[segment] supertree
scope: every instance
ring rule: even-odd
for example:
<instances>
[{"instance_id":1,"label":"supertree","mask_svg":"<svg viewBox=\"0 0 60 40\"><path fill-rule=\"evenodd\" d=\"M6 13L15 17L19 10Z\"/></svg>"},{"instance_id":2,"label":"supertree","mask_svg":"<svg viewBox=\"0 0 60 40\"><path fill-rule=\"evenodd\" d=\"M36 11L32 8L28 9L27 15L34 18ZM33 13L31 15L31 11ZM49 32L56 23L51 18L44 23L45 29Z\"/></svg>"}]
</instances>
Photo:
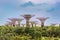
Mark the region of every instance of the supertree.
<instances>
[{"instance_id":1,"label":"supertree","mask_svg":"<svg viewBox=\"0 0 60 40\"><path fill-rule=\"evenodd\" d=\"M20 28L20 22L24 19L16 18L17 23L18 21L18 25Z\"/></svg>"},{"instance_id":2,"label":"supertree","mask_svg":"<svg viewBox=\"0 0 60 40\"><path fill-rule=\"evenodd\" d=\"M23 28L24 26L25 28L25 24L21 24Z\"/></svg>"},{"instance_id":3,"label":"supertree","mask_svg":"<svg viewBox=\"0 0 60 40\"><path fill-rule=\"evenodd\" d=\"M10 26L14 25L11 23L13 22L8 21L7 20L7 25Z\"/></svg>"},{"instance_id":4,"label":"supertree","mask_svg":"<svg viewBox=\"0 0 60 40\"><path fill-rule=\"evenodd\" d=\"M30 17L31 18L36 15L25 14L26 15L20 15L26 19L26 27L27 27L31 26L29 24Z\"/></svg>"},{"instance_id":5,"label":"supertree","mask_svg":"<svg viewBox=\"0 0 60 40\"><path fill-rule=\"evenodd\" d=\"M51 23L51 26L55 26L57 24L55 23Z\"/></svg>"},{"instance_id":6,"label":"supertree","mask_svg":"<svg viewBox=\"0 0 60 40\"><path fill-rule=\"evenodd\" d=\"M15 26L16 20L16 18L8 18L12 23L13 26Z\"/></svg>"},{"instance_id":7,"label":"supertree","mask_svg":"<svg viewBox=\"0 0 60 40\"><path fill-rule=\"evenodd\" d=\"M5 26L9 26L8 22L7 24L6 22Z\"/></svg>"},{"instance_id":8,"label":"supertree","mask_svg":"<svg viewBox=\"0 0 60 40\"><path fill-rule=\"evenodd\" d=\"M43 18L45 17L39 17L41 18L36 18L41 21L41 27L44 27L44 23L48 18L49 20L49 17Z\"/></svg>"},{"instance_id":9,"label":"supertree","mask_svg":"<svg viewBox=\"0 0 60 40\"><path fill-rule=\"evenodd\" d=\"M30 22L33 28L34 24L36 28L37 21L30 21Z\"/></svg>"}]
</instances>

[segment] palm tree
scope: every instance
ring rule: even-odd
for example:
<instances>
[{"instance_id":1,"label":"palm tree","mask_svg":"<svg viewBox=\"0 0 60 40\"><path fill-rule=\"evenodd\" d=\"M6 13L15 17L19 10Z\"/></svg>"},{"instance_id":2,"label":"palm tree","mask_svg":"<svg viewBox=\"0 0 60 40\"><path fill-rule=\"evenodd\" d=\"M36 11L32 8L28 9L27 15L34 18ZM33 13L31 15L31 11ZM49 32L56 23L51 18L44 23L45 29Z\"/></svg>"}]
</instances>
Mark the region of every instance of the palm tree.
<instances>
[{"instance_id":1,"label":"palm tree","mask_svg":"<svg viewBox=\"0 0 60 40\"><path fill-rule=\"evenodd\" d=\"M45 17L40 17L42 18L36 18L41 21L41 27L44 27L44 22L50 17L43 18Z\"/></svg>"},{"instance_id":2,"label":"palm tree","mask_svg":"<svg viewBox=\"0 0 60 40\"><path fill-rule=\"evenodd\" d=\"M15 26L16 20L16 18L7 18L12 22L13 26Z\"/></svg>"},{"instance_id":3,"label":"palm tree","mask_svg":"<svg viewBox=\"0 0 60 40\"><path fill-rule=\"evenodd\" d=\"M26 14L24 15L20 15L26 19L26 27L27 27L31 26L29 24L30 17L31 18L35 15Z\"/></svg>"},{"instance_id":4,"label":"palm tree","mask_svg":"<svg viewBox=\"0 0 60 40\"><path fill-rule=\"evenodd\" d=\"M18 21L18 25L20 28L20 22L24 19L16 18L17 23Z\"/></svg>"}]
</instances>

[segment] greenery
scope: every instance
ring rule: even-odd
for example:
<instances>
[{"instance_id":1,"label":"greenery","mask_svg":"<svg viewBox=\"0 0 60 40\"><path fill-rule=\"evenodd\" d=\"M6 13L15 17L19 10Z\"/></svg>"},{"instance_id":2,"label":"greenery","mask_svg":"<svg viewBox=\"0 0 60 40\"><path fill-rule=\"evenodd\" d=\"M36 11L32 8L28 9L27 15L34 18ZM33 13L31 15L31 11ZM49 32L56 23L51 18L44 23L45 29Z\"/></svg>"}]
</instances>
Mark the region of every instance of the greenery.
<instances>
[{"instance_id":1,"label":"greenery","mask_svg":"<svg viewBox=\"0 0 60 40\"><path fill-rule=\"evenodd\" d=\"M17 27L5 26L0 26L0 40L59 40L60 38L60 27L56 26L48 26L41 28L43 27L29 27L31 28L27 27Z\"/></svg>"}]
</instances>

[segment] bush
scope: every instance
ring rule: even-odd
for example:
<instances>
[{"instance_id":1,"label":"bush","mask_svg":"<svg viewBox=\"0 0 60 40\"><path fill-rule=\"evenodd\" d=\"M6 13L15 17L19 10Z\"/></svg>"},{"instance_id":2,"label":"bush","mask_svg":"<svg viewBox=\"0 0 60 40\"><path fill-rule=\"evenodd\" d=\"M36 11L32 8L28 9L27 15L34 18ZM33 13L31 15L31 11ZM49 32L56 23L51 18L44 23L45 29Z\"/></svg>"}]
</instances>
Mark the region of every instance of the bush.
<instances>
[{"instance_id":1,"label":"bush","mask_svg":"<svg viewBox=\"0 0 60 40\"><path fill-rule=\"evenodd\" d=\"M1 26L0 29L0 40L33 40L31 39L36 40L41 40L43 36L45 38L46 36L48 40L49 38L47 37L51 37L53 34L53 37L60 37L60 28L58 27L50 27L52 26L47 27L43 27L43 29L40 27L30 27L32 28L26 27L13 27L7 26L9 27L3 26ZM59 39L54 39L57 40Z\"/></svg>"}]
</instances>

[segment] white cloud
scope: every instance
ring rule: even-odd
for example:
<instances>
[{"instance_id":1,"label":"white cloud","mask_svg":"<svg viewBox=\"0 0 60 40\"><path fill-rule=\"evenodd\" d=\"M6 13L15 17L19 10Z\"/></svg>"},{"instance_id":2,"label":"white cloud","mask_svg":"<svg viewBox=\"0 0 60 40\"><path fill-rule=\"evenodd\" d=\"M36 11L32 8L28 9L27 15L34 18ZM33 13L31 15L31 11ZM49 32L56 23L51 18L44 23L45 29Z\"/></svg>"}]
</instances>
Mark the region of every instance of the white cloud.
<instances>
[{"instance_id":1,"label":"white cloud","mask_svg":"<svg viewBox=\"0 0 60 40\"><path fill-rule=\"evenodd\" d=\"M0 0L0 3L12 2L16 2L22 4L20 3L24 3L30 1L36 4L45 3L51 4L55 4L56 2L60 2L60 0Z\"/></svg>"},{"instance_id":2,"label":"white cloud","mask_svg":"<svg viewBox=\"0 0 60 40\"><path fill-rule=\"evenodd\" d=\"M23 3L24 2L26 2L30 1L36 4L45 3L51 4L55 4L56 2L60 2L60 0L22 0ZM21 0L18 1L20 1L21 2Z\"/></svg>"},{"instance_id":3,"label":"white cloud","mask_svg":"<svg viewBox=\"0 0 60 40\"><path fill-rule=\"evenodd\" d=\"M10 3L14 4L15 3L18 5L23 4L30 1L35 4L45 3L50 4L55 4L56 2L60 2L60 0L0 0L0 4L3 4L8 3L6 4Z\"/></svg>"}]
</instances>

